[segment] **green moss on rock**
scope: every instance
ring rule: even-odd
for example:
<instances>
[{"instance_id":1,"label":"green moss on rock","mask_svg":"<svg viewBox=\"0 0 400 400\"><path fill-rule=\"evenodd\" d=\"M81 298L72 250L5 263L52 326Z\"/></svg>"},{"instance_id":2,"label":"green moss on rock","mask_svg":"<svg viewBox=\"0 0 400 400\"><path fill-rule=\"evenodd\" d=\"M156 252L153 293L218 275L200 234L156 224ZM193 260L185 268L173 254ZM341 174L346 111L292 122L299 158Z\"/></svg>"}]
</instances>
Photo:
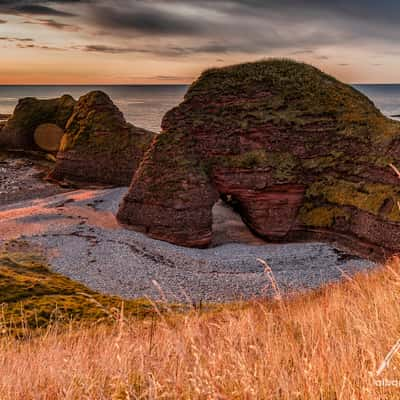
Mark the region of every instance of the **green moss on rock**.
<instances>
[{"instance_id":1,"label":"green moss on rock","mask_svg":"<svg viewBox=\"0 0 400 400\"><path fill-rule=\"evenodd\" d=\"M310 185L306 194L309 200L314 199L342 206L350 206L360 210L366 211L374 215L380 215L382 207L389 202L393 205L384 217L392 221L400 221L400 211L396 203L400 201L400 187L397 185L387 185L376 183L361 182L357 183L338 179L329 179L327 180L317 181Z\"/></svg>"},{"instance_id":2,"label":"green moss on rock","mask_svg":"<svg viewBox=\"0 0 400 400\"><path fill-rule=\"evenodd\" d=\"M226 168L231 168L248 169L252 170L257 169L271 169L274 177L278 181L283 181L290 182L296 175L299 162L293 155L287 152L270 152L263 150L256 150L231 156L221 157L214 161L214 165L222 166Z\"/></svg>"},{"instance_id":3,"label":"green moss on rock","mask_svg":"<svg viewBox=\"0 0 400 400\"><path fill-rule=\"evenodd\" d=\"M343 219L347 222L350 218L349 212L339 207L334 206L312 207L308 210L306 205L300 210L299 215L299 219L304 225L312 227L316 227L331 228L335 223L339 219Z\"/></svg>"}]
</instances>

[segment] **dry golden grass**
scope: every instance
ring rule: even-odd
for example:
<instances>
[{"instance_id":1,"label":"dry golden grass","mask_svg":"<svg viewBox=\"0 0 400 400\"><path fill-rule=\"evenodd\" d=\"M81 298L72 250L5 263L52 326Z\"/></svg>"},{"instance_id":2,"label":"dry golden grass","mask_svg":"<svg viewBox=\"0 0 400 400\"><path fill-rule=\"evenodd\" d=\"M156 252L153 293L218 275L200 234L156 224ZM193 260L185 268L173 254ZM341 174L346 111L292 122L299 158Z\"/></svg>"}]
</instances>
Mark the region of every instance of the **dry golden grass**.
<instances>
[{"instance_id":1,"label":"dry golden grass","mask_svg":"<svg viewBox=\"0 0 400 400\"><path fill-rule=\"evenodd\" d=\"M290 299L226 306L217 311L207 312L193 311L187 314L141 320L126 320L122 318L113 325L72 328L68 331L58 331L56 326L48 330L45 335L28 340L18 340L7 338L0 342L0 400L59 399L344 399L400 399L400 388L379 387L379 382L400 379L400 356L396 355L386 370L378 377L376 372L384 358L400 337L400 260L394 260L388 266L370 274L361 274L340 284L330 285L316 292L295 296Z\"/></svg>"}]
</instances>

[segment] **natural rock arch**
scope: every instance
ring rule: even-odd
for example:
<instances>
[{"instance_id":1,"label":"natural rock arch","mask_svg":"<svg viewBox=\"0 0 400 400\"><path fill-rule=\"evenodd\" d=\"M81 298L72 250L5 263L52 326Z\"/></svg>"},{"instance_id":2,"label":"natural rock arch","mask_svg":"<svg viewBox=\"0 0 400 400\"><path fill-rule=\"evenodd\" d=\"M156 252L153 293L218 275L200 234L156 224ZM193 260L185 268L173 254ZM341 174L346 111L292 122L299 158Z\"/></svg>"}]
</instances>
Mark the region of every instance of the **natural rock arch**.
<instances>
[{"instance_id":1,"label":"natural rock arch","mask_svg":"<svg viewBox=\"0 0 400 400\"><path fill-rule=\"evenodd\" d=\"M12 116L6 122L4 126L0 131L0 148L27 150L39 150L40 148L35 141L35 131L40 125L47 124L56 125L60 130L64 130L68 120L72 114L75 105L75 101L70 95L63 95L62 97L53 99L24 98L19 101ZM54 142L54 138L49 138L50 142ZM55 138L59 139L58 131ZM49 135L53 132L49 130Z\"/></svg>"},{"instance_id":2,"label":"natural rock arch","mask_svg":"<svg viewBox=\"0 0 400 400\"><path fill-rule=\"evenodd\" d=\"M129 192L121 204L118 217L121 222L153 237L186 246L204 247L210 243L212 221L211 208L220 195L230 195L238 204L241 215L250 228L259 235L275 241L318 239L339 242L359 252L380 258L400 250L400 213L396 202L400 200L400 181L388 164L400 162L400 124L383 116L370 100L352 87L342 83L311 66L287 60L269 60L206 71L189 89L182 104L167 113L162 124L162 133L156 137L135 175Z\"/></svg>"}]
</instances>

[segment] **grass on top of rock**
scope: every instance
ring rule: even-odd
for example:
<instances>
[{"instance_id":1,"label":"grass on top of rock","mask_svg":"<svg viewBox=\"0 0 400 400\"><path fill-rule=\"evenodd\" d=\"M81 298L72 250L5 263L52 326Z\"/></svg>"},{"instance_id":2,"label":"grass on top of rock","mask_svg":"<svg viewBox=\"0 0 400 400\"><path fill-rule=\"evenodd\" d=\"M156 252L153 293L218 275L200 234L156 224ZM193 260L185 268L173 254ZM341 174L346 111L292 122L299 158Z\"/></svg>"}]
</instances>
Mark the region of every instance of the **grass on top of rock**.
<instances>
[{"instance_id":1,"label":"grass on top of rock","mask_svg":"<svg viewBox=\"0 0 400 400\"><path fill-rule=\"evenodd\" d=\"M93 322L111 317L113 310L120 310L123 302L119 297L102 295L64 276L51 271L44 257L35 252L5 250L0 253L0 304L2 308L0 323L0 330L3 334L11 332L19 334L26 328L45 328L51 323L57 322L82 321ZM124 308L127 315L140 318L152 315L156 312L154 305L145 300L129 300L124 302Z\"/></svg>"},{"instance_id":2,"label":"grass on top of rock","mask_svg":"<svg viewBox=\"0 0 400 400\"><path fill-rule=\"evenodd\" d=\"M295 125L300 126L310 121L314 122L336 120L337 132L343 135L354 137L363 141L372 140L377 143L385 144L395 136L400 130L400 124L384 116L366 96L351 86L341 82L310 65L286 59L270 59L260 61L206 70L190 87L185 97L185 101L212 99L216 103L232 96L249 99L249 105L240 105L244 109L248 106L253 106L254 96L258 91L264 94L257 102L263 102L255 105L258 113L252 116L267 122L281 117L285 121L290 121ZM197 107L192 110L196 113Z\"/></svg>"}]
</instances>

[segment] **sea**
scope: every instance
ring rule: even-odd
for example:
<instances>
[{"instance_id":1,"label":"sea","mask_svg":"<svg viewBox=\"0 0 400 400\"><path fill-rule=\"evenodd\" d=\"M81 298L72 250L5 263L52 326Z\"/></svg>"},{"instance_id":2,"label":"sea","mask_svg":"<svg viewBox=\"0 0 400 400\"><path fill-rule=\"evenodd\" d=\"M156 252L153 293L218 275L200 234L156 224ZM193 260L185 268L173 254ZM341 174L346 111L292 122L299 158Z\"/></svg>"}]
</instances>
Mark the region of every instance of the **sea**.
<instances>
[{"instance_id":1,"label":"sea","mask_svg":"<svg viewBox=\"0 0 400 400\"><path fill-rule=\"evenodd\" d=\"M19 99L24 97L51 98L58 97L64 94L69 94L77 99L84 94L93 90L101 90L107 93L124 114L127 120L137 126L145 128L155 132L159 131L162 118L166 112L181 102L187 89L187 85L144 85L92 86L40 86L36 85L22 86L0 86L0 114L11 114ZM353 86L369 97L386 116L400 115L400 84L358 84Z\"/></svg>"}]
</instances>

